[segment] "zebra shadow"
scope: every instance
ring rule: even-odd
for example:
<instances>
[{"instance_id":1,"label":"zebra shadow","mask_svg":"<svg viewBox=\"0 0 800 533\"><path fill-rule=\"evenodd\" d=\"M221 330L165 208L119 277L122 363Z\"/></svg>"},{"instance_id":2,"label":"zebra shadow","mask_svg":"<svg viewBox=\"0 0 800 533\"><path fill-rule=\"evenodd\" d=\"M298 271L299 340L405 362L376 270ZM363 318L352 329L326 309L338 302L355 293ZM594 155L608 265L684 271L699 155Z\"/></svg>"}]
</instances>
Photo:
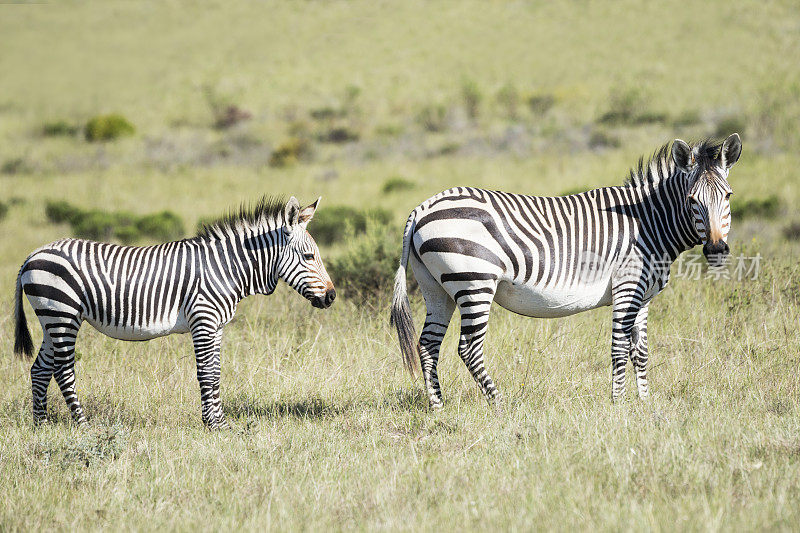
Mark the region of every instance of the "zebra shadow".
<instances>
[{"instance_id":1,"label":"zebra shadow","mask_svg":"<svg viewBox=\"0 0 800 533\"><path fill-rule=\"evenodd\" d=\"M261 419L279 419L286 418L324 420L331 419L358 411L410 411L424 411L428 409L428 402L423 390L413 389L391 391L377 397L358 399L329 399L318 396L296 399L269 401L263 401L247 395L238 395L227 399L223 398L222 407L226 416L232 419L256 418Z\"/></svg>"},{"instance_id":2,"label":"zebra shadow","mask_svg":"<svg viewBox=\"0 0 800 533\"><path fill-rule=\"evenodd\" d=\"M236 396L228 399L223 398L222 407L226 416L232 419L253 418L276 419L286 418L309 419L330 419L352 410L352 404L339 404L320 397L313 397L295 400L279 400L266 402L244 396Z\"/></svg>"}]
</instances>

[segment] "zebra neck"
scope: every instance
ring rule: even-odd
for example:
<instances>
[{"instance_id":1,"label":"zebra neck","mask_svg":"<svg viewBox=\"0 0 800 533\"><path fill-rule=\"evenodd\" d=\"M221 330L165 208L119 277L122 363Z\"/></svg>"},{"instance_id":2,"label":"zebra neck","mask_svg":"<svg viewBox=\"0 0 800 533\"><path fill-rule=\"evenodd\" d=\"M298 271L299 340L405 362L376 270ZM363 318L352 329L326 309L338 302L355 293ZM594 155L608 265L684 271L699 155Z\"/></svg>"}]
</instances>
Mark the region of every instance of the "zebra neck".
<instances>
[{"instance_id":1,"label":"zebra neck","mask_svg":"<svg viewBox=\"0 0 800 533\"><path fill-rule=\"evenodd\" d=\"M676 173L668 179L664 179L653 188L641 189L634 189L634 194L638 196L637 201L643 208L642 224L643 234L651 255L661 260L673 261L682 253L699 244L699 237L694 226L692 215L686 200L688 188L686 177L680 173Z\"/></svg>"},{"instance_id":2,"label":"zebra neck","mask_svg":"<svg viewBox=\"0 0 800 533\"><path fill-rule=\"evenodd\" d=\"M264 242L260 235L233 233L222 238L205 242L206 250L204 254L206 276L215 289L229 297L239 301L250 295L259 294L269 294L274 291L278 281L275 257L271 246Z\"/></svg>"}]
</instances>

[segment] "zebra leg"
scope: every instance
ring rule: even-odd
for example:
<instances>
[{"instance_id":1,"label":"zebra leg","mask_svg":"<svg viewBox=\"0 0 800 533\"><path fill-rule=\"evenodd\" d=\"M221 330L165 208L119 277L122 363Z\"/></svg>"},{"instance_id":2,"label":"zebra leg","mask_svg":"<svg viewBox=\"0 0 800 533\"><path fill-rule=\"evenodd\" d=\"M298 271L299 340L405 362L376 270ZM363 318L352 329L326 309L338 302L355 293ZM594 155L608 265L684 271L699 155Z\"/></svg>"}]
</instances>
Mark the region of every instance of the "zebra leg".
<instances>
[{"instance_id":1,"label":"zebra leg","mask_svg":"<svg viewBox=\"0 0 800 533\"><path fill-rule=\"evenodd\" d=\"M635 320L639 310L638 306L633 305L633 295L619 295L614 298L612 318L612 351L611 355L612 361L612 403L622 399L625 395L625 378L626 366L631 350L631 334Z\"/></svg>"},{"instance_id":2,"label":"zebra leg","mask_svg":"<svg viewBox=\"0 0 800 533\"><path fill-rule=\"evenodd\" d=\"M220 429L229 427L221 407L220 392L221 360L220 353L222 334L223 329L199 324L193 328L192 335L196 358L197 378L200 386L202 415L203 423L210 429Z\"/></svg>"},{"instance_id":3,"label":"zebra leg","mask_svg":"<svg viewBox=\"0 0 800 533\"><path fill-rule=\"evenodd\" d=\"M410 262L426 304L427 313L425 322L419 340L419 353L422 372L425 386L429 399L429 405L431 409L440 409L443 405L437 369L441 344L447 330L455 308L455 303L452 299L430 273L425 266L412 256Z\"/></svg>"},{"instance_id":4,"label":"zebra leg","mask_svg":"<svg viewBox=\"0 0 800 533\"><path fill-rule=\"evenodd\" d=\"M486 371L484 362L483 345L488 325L489 313L491 305L491 298L487 301L471 301L465 298L458 303L461 316L461 332L458 349L460 356L476 381L488 402L493 405L500 401L500 396L493 381Z\"/></svg>"},{"instance_id":5,"label":"zebra leg","mask_svg":"<svg viewBox=\"0 0 800 533\"><path fill-rule=\"evenodd\" d=\"M61 324L56 328L48 329L48 334L54 350L54 364L55 368L54 377L70 410L73 420L79 425L85 424L87 420L83 408L78 400L75 388L75 377L74 370L75 360L74 351L78 327L72 327Z\"/></svg>"},{"instance_id":6,"label":"zebra leg","mask_svg":"<svg viewBox=\"0 0 800 533\"><path fill-rule=\"evenodd\" d=\"M438 377L437 368L441 344L447 330L448 325L454 309L454 305L448 296L449 312L428 312L424 326L419 339L419 348L421 367L431 409L440 409L443 405L442 397Z\"/></svg>"},{"instance_id":7,"label":"zebra leg","mask_svg":"<svg viewBox=\"0 0 800 533\"><path fill-rule=\"evenodd\" d=\"M45 421L47 414L47 390L54 372L53 348L48 336L46 336L42 344L37 357L31 368L32 402L34 423L38 424Z\"/></svg>"},{"instance_id":8,"label":"zebra leg","mask_svg":"<svg viewBox=\"0 0 800 533\"><path fill-rule=\"evenodd\" d=\"M631 333L631 343L630 358L636 371L638 395L640 399L645 399L648 395L647 367L648 357L647 326L648 307L646 304L638 313L633 327Z\"/></svg>"}]
</instances>

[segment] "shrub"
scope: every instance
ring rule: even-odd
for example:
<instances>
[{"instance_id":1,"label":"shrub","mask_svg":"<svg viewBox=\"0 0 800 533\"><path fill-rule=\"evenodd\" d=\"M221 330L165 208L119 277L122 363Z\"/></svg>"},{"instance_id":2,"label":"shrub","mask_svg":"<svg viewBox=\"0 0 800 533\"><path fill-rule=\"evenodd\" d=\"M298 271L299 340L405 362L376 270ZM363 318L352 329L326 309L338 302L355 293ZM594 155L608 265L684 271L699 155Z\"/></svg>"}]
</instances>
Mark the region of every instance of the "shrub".
<instances>
[{"instance_id":1,"label":"shrub","mask_svg":"<svg viewBox=\"0 0 800 533\"><path fill-rule=\"evenodd\" d=\"M389 179L383 184L382 189L383 194L389 194L394 192L412 189L417 185L414 182L410 180L400 176L396 176Z\"/></svg>"},{"instance_id":2,"label":"shrub","mask_svg":"<svg viewBox=\"0 0 800 533\"><path fill-rule=\"evenodd\" d=\"M251 119L252 115L250 112L232 104L225 107L214 113L215 118L214 125L215 129L227 129L241 122Z\"/></svg>"},{"instance_id":3,"label":"shrub","mask_svg":"<svg viewBox=\"0 0 800 533\"><path fill-rule=\"evenodd\" d=\"M399 263L402 239L398 232L384 225L370 224L364 234L353 240L343 253L332 258L328 265L328 270L334 283L343 296L347 298L363 300L373 303L381 298L389 298L392 292L394 276Z\"/></svg>"},{"instance_id":4,"label":"shrub","mask_svg":"<svg viewBox=\"0 0 800 533\"><path fill-rule=\"evenodd\" d=\"M156 240L167 241L175 240L181 238L185 233L183 222L179 216L172 212L166 210L158 213L142 216L137 220L135 225L137 230L143 235L151 237Z\"/></svg>"},{"instance_id":5,"label":"shrub","mask_svg":"<svg viewBox=\"0 0 800 533\"><path fill-rule=\"evenodd\" d=\"M476 82L468 79L462 82L461 91L461 97L467 114L470 119L476 119L479 114L480 106L483 96Z\"/></svg>"},{"instance_id":6,"label":"shrub","mask_svg":"<svg viewBox=\"0 0 800 533\"><path fill-rule=\"evenodd\" d=\"M784 236L789 240L800 240L800 222L793 222L785 227L783 231Z\"/></svg>"},{"instance_id":7,"label":"shrub","mask_svg":"<svg viewBox=\"0 0 800 533\"><path fill-rule=\"evenodd\" d=\"M224 95L211 85L205 85L203 88L203 94L210 109L214 120L213 124L216 129L224 129L229 128L242 121L249 120L252 116L250 112L241 108L233 102L231 97Z\"/></svg>"},{"instance_id":8,"label":"shrub","mask_svg":"<svg viewBox=\"0 0 800 533\"><path fill-rule=\"evenodd\" d=\"M334 126L329 129L317 135L317 139L321 142L334 143L342 143L356 141L360 138L360 134L353 129L347 126Z\"/></svg>"},{"instance_id":9,"label":"shrub","mask_svg":"<svg viewBox=\"0 0 800 533\"><path fill-rule=\"evenodd\" d=\"M735 115L729 115L724 117L723 117L717 122L714 133L714 136L723 138L733 133L738 133L743 136L746 128L746 123L743 117Z\"/></svg>"},{"instance_id":10,"label":"shrub","mask_svg":"<svg viewBox=\"0 0 800 533\"><path fill-rule=\"evenodd\" d=\"M321 207L316 213L308 229L318 243L328 245L342 240L350 234L357 235L365 232L370 222L377 225L384 225L390 222L392 214L381 208L359 209L348 206Z\"/></svg>"},{"instance_id":11,"label":"shrub","mask_svg":"<svg viewBox=\"0 0 800 533\"><path fill-rule=\"evenodd\" d=\"M78 237L99 240L108 240L115 239L125 243L131 243L146 237L156 240L174 240L183 236L184 232L183 222L178 215L168 211L141 216L126 212L111 212L99 210L85 210L63 201L47 202L45 213L50 221L56 223L68 223L71 227L74 235Z\"/></svg>"},{"instance_id":12,"label":"shrub","mask_svg":"<svg viewBox=\"0 0 800 533\"><path fill-rule=\"evenodd\" d=\"M0 168L0 173L7 175L14 175L24 173L30 170L24 158L18 157L20 158L13 158L5 161Z\"/></svg>"},{"instance_id":13,"label":"shrub","mask_svg":"<svg viewBox=\"0 0 800 533\"><path fill-rule=\"evenodd\" d=\"M673 126L678 127L683 127L698 124L702 121L700 114L697 110L685 110L673 118L672 122Z\"/></svg>"},{"instance_id":14,"label":"shrub","mask_svg":"<svg viewBox=\"0 0 800 533\"><path fill-rule=\"evenodd\" d=\"M107 141L135 134L135 127L123 116L119 114L110 114L95 117L89 120L86 125L84 133L86 140L90 142Z\"/></svg>"},{"instance_id":15,"label":"shrub","mask_svg":"<svg viewBox=\"0 0 800 533\"><path fill-rule=\"evenodd\" d=\"M537 116L543 116L555 105L555 97L551 94L534 94L527 97L528 108Z\"/></svg>"},{"instance_id":16,"label":"shrub","mask_svg":"<svg viewBox=\"0 0 800 533\"><path fill-rule=\"evenodd\" d=\"M417 116L417 122L426 130L430 132L443 132L446 128L447 111L444 105L428 105L421 109Z\"/></svg>"},{"instance_id":17,"label":"shrub","mask_svg":"<svg viewBox=\"0 0 800 533\"><path fill-rule=\"evenodd\" d=\"M593 129L589 136L588 143L589 147L594 149L601 148L615 148L621 145L620 139L616 136L602 129Z\"/></svg>"},{"instance_id":18,"label":"shrub","mask_svg":"<svg viewBox=\"0 0 800 533\"><path fill-rule=\"evenodd\" d=\"M754 218L775 219L779 214L781 204L779 199L775 195L764 198L760 198L738 199L735 195L731 202L731 216L737 218Z\"/></svg>"},{"instance_id":19,"label":"shrub","mask_svg":"<svg viewBox=\"0 0 800 533\"><path fill-rule=\"evenodd\" d=\"M306 139L298 137L292 137L277 147L270 156L269 165L275 167L284 167L294 165L301 159L310 155L310 146Z\"/></svg>"},{"instance_id":20,"label":"shrub","mask_svg":"<svg viewBox=\"0 0 800 533\"><path fill-rule=\"evenodd\" d=\"M507 118L512 119L512 120L517 118L520 99L517 89L511 84L506 84L497 92L496 99L498 103L504 110Z\"/></svg>"},{"instance_id":21,"label":"shrub","mask_svg":"<svg viewBox=\"0 0 800 533\"><path fill-rule=\"evenodd\" d=\"M81 212L80 208L75 207L65 201L57 201L55 202L49 202L46 204L45 213L49 220L54 223L63 223L67 222L71 223Z\"/></svg>"},{"instance_id":22,"label":"shrub","mask_svg":"<svg viewBox=\"0 0 800 533\"><path fill-rule=\"evenodd\" d=\"M73 136L77 134L79 130L79 127L64 120L55 120L57 121L47 122L42 126L42 134L45 136Z\"/></svg>"},{"instance_id":23,"label":"shrub","mask_svg":"<svg viewBox=\"0 0 800 533\"><path fill-rule=\"evenodd\" d=\"M6 216L8 212L9 208L8 204L4 203L5 202L0 202L0 220L3 220Z\"/></svg>"},{"instance_id":24,"label":"shrub","mask_svg":"<svg viewBox=\"0 0 800 533\"><path fill-rule=\"evenodd\" d=\"M635 88L621 91L614 92L610 99L609 110L598 118L598 122L610 125L632 125L664 122L668 120L668 116L664 113L647 110L648 103L643 93Z\"/></svg>"}]
</instances>

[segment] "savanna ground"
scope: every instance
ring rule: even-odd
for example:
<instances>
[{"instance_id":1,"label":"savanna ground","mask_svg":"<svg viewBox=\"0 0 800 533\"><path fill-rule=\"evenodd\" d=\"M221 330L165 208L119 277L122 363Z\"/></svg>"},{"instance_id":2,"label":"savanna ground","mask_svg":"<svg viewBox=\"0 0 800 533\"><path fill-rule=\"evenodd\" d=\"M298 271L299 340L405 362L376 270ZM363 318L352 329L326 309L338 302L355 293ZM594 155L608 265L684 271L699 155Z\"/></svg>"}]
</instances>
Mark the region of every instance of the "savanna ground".
<instances>
[{"instance_id":1,"label":"savanna ground","mask_svg":"<svg viewBox=\"0 0 800 533\"><path fill-rule=\"evenodd\" d=\"M4 305L0 367L0 528L249 529L575 529L792 530L800 524L799 289L798 165L800 161L800 14L793 2L413 2L167 3L70 3L0 6L0 292ZM488 408L456 354L453 326L444 346L440 374L447 407L429 414L420 384L404 374L388 319L389 278L405 216L418 202L449 186L468 185L545 195L623 182L628 167L674 137L694 138L740 132L745 150L730 179L737 201L731 238L733 254L762 257L757 280L675 279L650 308L651 399L639 402L629 375L629 400L610 404L610 312L606 309L558 320L532 320L495 309L487 344L488 366L506 400L502 413ZM272 297L247 299L226 331L223 349L223 404L234 429L211 433L202 428L190 338L182 335L139 344L110 340L86 326L79 336L78 382L91 428L73 428L56 385L50 387L51 424L35 429L31 423L29 363L12 356L12 299L17 269L30 251L51 240L89 230L51 222L45 204L62 199L81 209L140 215L169 210L178 216L189 236L197 222L264 194L293 194L306 203L323 195L323 205L381 210L389 224L372 223L366 236L351 224L322 248L342 294L330 311L317 311L284 285ZM136 132L107 142L87 142L83 124L102 113L120 113ZM109 227L107 238L153 242ZM412 295L418 327L425 312L418 295ZM42 334L29 311L34 338Z\"/></svg>"}]
</instances>

